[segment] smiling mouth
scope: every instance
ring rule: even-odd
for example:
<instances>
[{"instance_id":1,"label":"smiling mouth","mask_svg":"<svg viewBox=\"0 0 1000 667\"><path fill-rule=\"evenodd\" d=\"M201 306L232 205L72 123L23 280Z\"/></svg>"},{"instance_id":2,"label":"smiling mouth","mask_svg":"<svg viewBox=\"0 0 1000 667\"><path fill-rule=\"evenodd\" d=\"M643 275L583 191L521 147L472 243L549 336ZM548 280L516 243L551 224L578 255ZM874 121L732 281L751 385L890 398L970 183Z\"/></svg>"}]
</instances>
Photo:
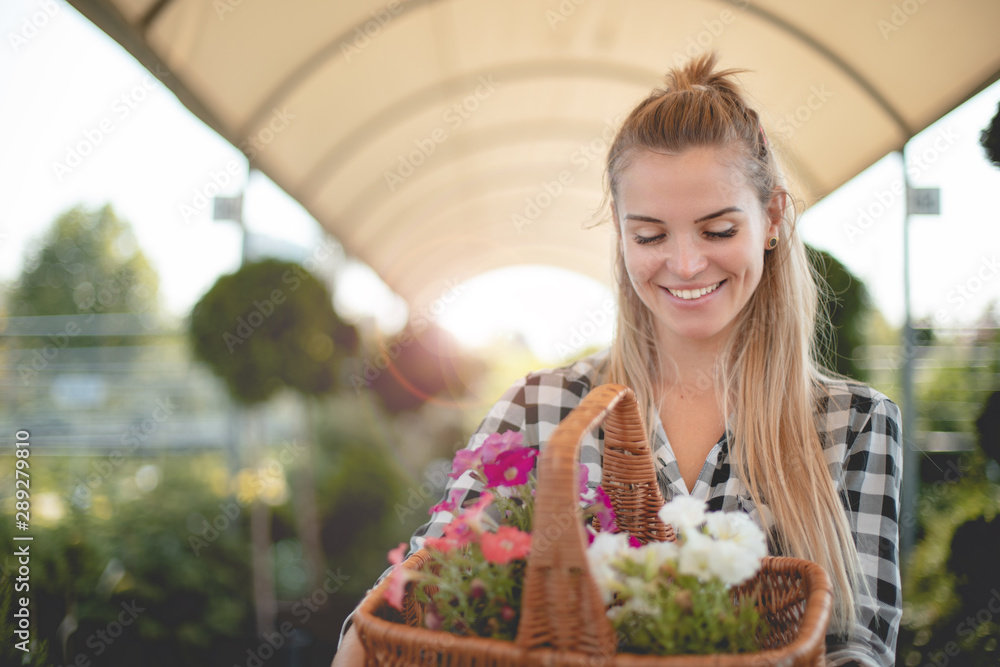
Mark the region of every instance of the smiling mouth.
<instances>
[{"instance_id":1,"label":"smiling mouth","mask_svg":"<svg viewBox=\"0 0 1000 667\"><path fill-rule=\"evenodd\" d=\"M684 300L691 300L699 298L714 291L726 281L724 280L712 285L694 290L674 290L669 288L665 288L671 295Z\"/></svg>"}]
</instances>

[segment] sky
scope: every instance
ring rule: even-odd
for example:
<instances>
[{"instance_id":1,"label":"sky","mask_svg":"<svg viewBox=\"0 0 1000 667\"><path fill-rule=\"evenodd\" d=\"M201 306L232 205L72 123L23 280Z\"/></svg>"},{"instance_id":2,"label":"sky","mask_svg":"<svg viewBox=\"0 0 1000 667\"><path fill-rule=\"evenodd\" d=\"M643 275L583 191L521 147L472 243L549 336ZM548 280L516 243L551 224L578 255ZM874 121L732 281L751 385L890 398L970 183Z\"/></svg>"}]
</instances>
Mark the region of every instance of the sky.
<instances>
[{"instance_id":1,"label":"sky","mask_svg":"<svg viewBox=\"0 0 1000 667\"><path fill-rule=\"evenodd\" d=\"M198 204L204 195L245 193L246 228L272 248L309 255L327 246L318 223L260 172L248 177L242 154L199 121L121 47L63 1L6 0L0 9L0 126L6 130L0 155L0 281L11 281L19 274L25 255L57 216L78 204L96 207L111 202L119 216L132 223L139 245L159 274L163 307L179 321L219 276L237 269L241 256L241 234L235 223L211 220L211 206ZM990 302L1000 300L1000 269L994 269L1000 250L1000 170L987 163L977 138L996 111L1000 93L999 82L913 139L906 149L912 186L941 188L941 215L911 217L911 290L914 316L942 327L974 322ZM538 357L554 360L611 337L611 323L602 316L611 294L606 287L580 275L549 267L516 267L470 281L442 314L440 321L470 345L487 343L493 335L524 337ZM902 159L891 154L806 212L799 223L805 241L831 253L867 284L876 304L894 326L903 318L902 230L903 226ZM402 326L406 316L405 302L390 292L364 264L351 260L338 263L336 305L349 318L372 316L386 332ZM491 313L506 313L502 299L513 299L530 315L525 321L493 320ZM553 294L540 292L537 285L558 285L560 307L553 311ZM181 215L181 204L192 206L195 214Z\"/></svg>"}]
</instances>

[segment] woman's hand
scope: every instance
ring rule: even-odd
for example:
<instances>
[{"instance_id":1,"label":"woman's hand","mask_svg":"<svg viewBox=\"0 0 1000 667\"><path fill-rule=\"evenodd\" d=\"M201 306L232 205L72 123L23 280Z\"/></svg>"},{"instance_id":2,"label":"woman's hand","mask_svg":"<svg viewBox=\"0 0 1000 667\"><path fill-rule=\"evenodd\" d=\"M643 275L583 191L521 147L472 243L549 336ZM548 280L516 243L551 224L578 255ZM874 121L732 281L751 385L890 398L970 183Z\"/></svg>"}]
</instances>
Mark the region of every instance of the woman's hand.
<instances>
[{"instance_id":1,"label":"woman's hand","mask_svg":"<svg viewBox=\"0 0 1000 667\"><path fill-rule=\"evenodd\" d=\"M357 633L356 627L353 624L347 631L341 644L335 656L331 667L361 667L365 664L366 654Z\"/></svg>"}]
</instances>

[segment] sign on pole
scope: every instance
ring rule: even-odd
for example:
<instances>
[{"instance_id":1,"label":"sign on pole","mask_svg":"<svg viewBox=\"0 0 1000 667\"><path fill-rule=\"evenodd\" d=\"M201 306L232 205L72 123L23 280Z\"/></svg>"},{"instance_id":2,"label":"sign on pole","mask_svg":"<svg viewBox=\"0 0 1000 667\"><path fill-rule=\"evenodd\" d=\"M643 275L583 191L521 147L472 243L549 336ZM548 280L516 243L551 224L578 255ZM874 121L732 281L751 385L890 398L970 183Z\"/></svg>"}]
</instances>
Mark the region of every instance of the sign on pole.
<instances>
[{"instance_id":1,"label":"sign on pole","mask_svg":"<svg viewBox=\"0 0 1000 667\"><path fill-rule=\"evenodd\" d=\"M907 191L907 212L910 214L940 215L940 188L909 188Z\"/></svg>"},{"instance_id":2,"label":"sign on pole","mask_svg":"<svg viewBox=\"0 0 1000 667\"><path fill-rule=\"evenodd\" d=\"M238 222L242 222L242 210L243 196L241 194L233 197L215 197L214 202L214 220L230 220Z\"/></svg>"}]
</instances>

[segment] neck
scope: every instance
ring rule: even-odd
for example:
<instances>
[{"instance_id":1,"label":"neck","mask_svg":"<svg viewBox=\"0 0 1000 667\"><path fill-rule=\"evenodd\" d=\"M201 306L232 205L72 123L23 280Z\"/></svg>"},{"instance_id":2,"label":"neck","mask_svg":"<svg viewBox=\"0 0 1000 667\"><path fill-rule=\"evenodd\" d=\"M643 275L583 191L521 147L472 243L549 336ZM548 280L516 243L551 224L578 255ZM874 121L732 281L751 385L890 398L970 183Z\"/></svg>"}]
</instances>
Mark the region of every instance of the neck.
<instances>
[{"instance_id":1,"label":"neck","mask_svg":"<svg viewBox=\"0 0 1000 667\"><path fill-rule=\"evenodd\" d=\"M714 391L716 383L716 368L723 345L722 335L708 339L689 339L666 335L661 331L659 336L660 368L660 376L663 388L676 388L691 392L700 393Z\"/></svg>"}]
</instances>

